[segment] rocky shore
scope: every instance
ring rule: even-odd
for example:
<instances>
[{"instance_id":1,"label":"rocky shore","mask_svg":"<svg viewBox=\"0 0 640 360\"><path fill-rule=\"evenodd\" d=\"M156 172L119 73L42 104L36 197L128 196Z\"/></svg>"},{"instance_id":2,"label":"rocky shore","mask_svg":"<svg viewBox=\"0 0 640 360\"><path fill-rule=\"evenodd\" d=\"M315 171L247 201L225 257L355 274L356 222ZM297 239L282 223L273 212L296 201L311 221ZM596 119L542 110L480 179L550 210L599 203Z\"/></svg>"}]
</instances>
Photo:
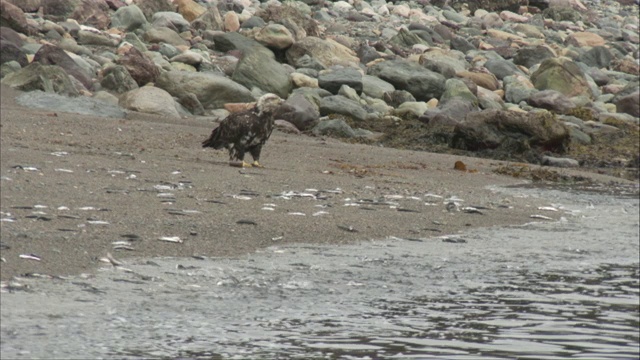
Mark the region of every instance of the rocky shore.
<instances>
[{"instance_id":1,"label":"rocky shore","mask_svg":"<svg viewBox=\"0 0 640 360\"><path fill-rule=\"evenodd\" d=\"M639 18L637 1L523 0L469 2L452 0L392 1L267 1L235 0L213 1L175 0L49 0L2 0L1 59L2 84L29 92L18 100L24 106L59 111L77 111L119 118L132 111L168 117L203 116L219 120L238 108L234 103L246 103L269 91L287 100L279 114L279 126L288 131L344 138L359 142L408 149L436 151L564 167L584 167L631 179L638 179L639 153Z\"/></svg>"},{"instance_id":2,"label":"rocky shore","mask_svg":"<svg viewBox=\"0 0 640 360\"><path fill-rule=\"evenodd\" d=\"M434 233L447 234L472 227L527 222L534 215L557 219L537 208L553 207L544 201L503 198L486 189L486 185L519 183L513 177L574 182L583 179L637 183L640 158L639 19L636 1L523 0L503 1L306 1L80 0L0 0L0 53L2 93L2 279L25 273L65 274L86 271L110 253L131 255L214 256L238 254L280 242L341 242L393 236L418 239ZM217 121L269 91L287 100L278 113L277 131L262 155L267 169L241 172L225 165L226 155L198 148ZM497 160L518 161L517 167Z\"/></svg>"}]
</instances>

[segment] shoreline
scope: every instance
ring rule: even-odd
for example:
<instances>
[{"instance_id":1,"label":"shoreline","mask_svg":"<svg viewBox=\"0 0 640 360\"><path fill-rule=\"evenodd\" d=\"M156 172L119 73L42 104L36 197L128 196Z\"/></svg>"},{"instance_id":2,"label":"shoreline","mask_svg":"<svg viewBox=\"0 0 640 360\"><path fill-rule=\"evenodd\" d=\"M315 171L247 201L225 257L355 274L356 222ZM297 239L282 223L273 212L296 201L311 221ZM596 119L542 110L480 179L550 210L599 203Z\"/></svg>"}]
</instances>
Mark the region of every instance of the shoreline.
<instances>
[{"instance_id":1,"label":"shoreline","mask_svg":"<svg viewBox=\"0 0 640 360\"><path fill-rule=\"evenodd\" d=\"M16 91L2 86L1 179L2 243L0 277L3 281L24 274L68 275L94 272L108 252L116 258L170 256L238 256L274 245L309 242L316 244L343 244L390 236L414 238L451 234L476 228L527 223L532 215L541 213L537 207L550 205L546 199L520 199L489 191L488 185L502 186L527 183L519 179L496 174L492 171L506 162L344 143L334 139L286 134L276 130L264 149L262 159L265 169L240 169L228 166L226 152L200 149L200 142L215 125L205 118L166 119L132 112L125 120L26 109L15 104ZM620 179L572 170L556 169L565 174L580 174L603 183L614 181L633 184ZM454 170L455 161L463 161L469 171ZM182 243L159 241L162 237L179 237ZM458 203L453 211L446 210L449 202ZM476 207L480 212L465 212L464 207ZM42 260L19 257L32 253ZM557 214L542 213L554 220Z\"/></svg>"}]
</instances>

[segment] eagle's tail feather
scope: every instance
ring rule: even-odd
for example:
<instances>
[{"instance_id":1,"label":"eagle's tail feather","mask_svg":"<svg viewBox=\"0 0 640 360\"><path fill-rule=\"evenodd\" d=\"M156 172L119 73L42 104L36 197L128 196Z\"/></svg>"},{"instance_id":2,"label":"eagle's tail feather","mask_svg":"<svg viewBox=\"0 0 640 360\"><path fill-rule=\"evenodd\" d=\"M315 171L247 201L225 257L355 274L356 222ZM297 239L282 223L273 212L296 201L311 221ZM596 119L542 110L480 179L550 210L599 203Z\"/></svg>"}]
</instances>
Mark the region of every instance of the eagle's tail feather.
<instances>
[{"instance_id":1,"label":"eagle's tail feather","mask_svg":"<svg viewBox=\"0 0 640 360\"><path fill-rule=\"evenodd\" d=\"M202 147L211 147L215 149L219 149L223 147L224 145L222 141L220 141L220 138L221 132L219 127L213 130L209 138L202 142Z\"/></svg>"}]
</instances>

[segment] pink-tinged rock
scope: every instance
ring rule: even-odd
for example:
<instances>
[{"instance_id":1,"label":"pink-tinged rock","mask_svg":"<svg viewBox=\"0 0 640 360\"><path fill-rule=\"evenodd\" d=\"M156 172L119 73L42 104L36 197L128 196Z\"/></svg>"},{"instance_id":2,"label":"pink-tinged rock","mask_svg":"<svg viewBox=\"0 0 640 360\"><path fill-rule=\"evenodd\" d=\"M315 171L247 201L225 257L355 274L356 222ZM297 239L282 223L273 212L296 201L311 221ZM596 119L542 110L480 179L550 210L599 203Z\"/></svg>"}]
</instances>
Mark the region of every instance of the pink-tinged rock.
<instances>
[{"instance_id":1,"label":"pink-tinged rock","mask_svg":"<svg viewBox=\"0 0 640 360\"><path fill-rule=\"evenodd\" d=\"M587 46L592 47L597 46L601 46L605 45L606 41L601 36L594 33L588 32L577 32L570 35L565 41L567 44L579 47L585 47Z\"/></svg>"},{"instance_id":2,"label":"pink-tinged rock","mask_svg":"<svg viewBox=\"0 0 640 360\"><path fill-rule=\"evenodd\" d=\"M640 67L637 62L627 59L620 59L618 60L614 60L611 65L611 69L617 71L626 73L638 76L640 73Z\"/></svg>"},{"instance_id":3,"label":"pink-tinged rock","mask_svg":"<svg viewBox=\"0 0 640 360\"><path fill-rule=\"evenodd\" d=\"M625 85L619 84L609 84L607 85L606 85L601 88L604 94L616 94L623 90L625 87Z\"/></svg>"},{"instance_id":4,"label":"pink-tinged rock","mask_svg":"<svg viewBox=\"0 0 640 360\"><path fill-rule=\"evenodd\" d=\"M396 15L407 18L408 17L409 17L410 10L409 6L403 4L399 4L394 6L391 12Z\"/></svg>"},{"instance_id":5,"label":"pink-tinged rock","mask_svg":"<svg viewBox=\"0 0 640 360\"><path fill-rule=\"evenodd\" d=\"M485 73L465 71L456 72L456 76L461 78L465 78L470 80L478 86L488 89L492 91L497 90L500 86L498 79L493 74L489 73Z\"/></svg>"},{"instance_id":6,"label":"pink-tinged rock","mask_svg":"<svg viewBox=\"0 0 640 360\"><path fill-rule=\"evenodd\" d=\"M174 0L174 4L178 6L178 11L186 20L190 22L194 20L201 15L206 12L206 8L192 0Z\"/></svg>"},{"instance_id":7,"label":"pink-tinged rock","mask_svg":"<svg viewBox=\"0 0 640 360\"><path fill-rule=\"evenodd\" d=\"M240 23L238 15L233 11L228 11L224 16L224 26L226 31L230 32L234 32L238 31L240 27Z\"/></svg>"},{"instance_id":8,"label":"pink-tinged rock","mask_svg":"<svg viewBox=\"0 0 640 360\"><path fill-rule=\"evenodd\" d=\"M103 29L107 28L111 20L109 14L109 7L106 2L89 0L82 0L69 17L84 25L89 25L99 29Z\"/></svg>"},{"instance_id":9,"label":"pink-tinged rock","mask_svg":"<svg viewBox=\"0 0 640 360\"><path fill-rule=\"evenodd\" d=\"M224 109L231 113L236 113L252 109L255 105L257 103L253 102L249 102L251 103L228 103L224 104Z\"/></svg>"},{"instance_id":10,"label":"pink-tinged rock","mask_svg":"<svg viewBox=\"0 0 640 360\"><path fill-rule=\"evenodd\" d=\"M122 7L127 6L127 4L120 0L105 0L105 2L109 7L110 9L115 10L116 10Z\"/></svg>"},{"instance_id":11,"label":"pink-tinged rock","mask_svg":"<svg viewBox=\"0 0 640 360\"><path fill-rule=\"evenodd\" d=\"M134 47L131 47L123 56L115 61L116 63L124 66L139 86L142 86L151 82L155 82L160 73L160 71L153 61L149 57L142 53Z\"/></svg>"},{"instance_id":12,"label":"pink-tinged rock","mask_svg":"<svg viewBox=\"0 0 640 360\"><path fill-rule=\"evenodd\" d=\"M390 14L390 12L387 6L386 5L382 5L377 9L377 13L380 15L385 16Z\"/></svg>"},{"instance_id":13,"label":"pink-tinged rock","mask_svg":"<svg viewBox=\"0 0 640 360\"><path fill-rule=\"evenodd\" d=\"M512 22L525 23L529 21L529 17L521 15L514 13L510 11L502 11L500 14L500 18L504 21Z\"/></svg>"},{"instance_id":14,"label":"pink-tinged rock","mask_svg":"<svg viewBox=\"0 0 640 360\"><path fill-rule=\"evenodd\" d=\"M36 12L42 5L42 0L8 0L8 2L18 7L25 12Z\"/></svg>"},{"instance_id":15,"label":"pink-tinged rock","mask_svg":"<svg viewBox=\"0 0 640 360\"><path fill-rule=\"evenodd\" d=\"M4 0L0 1L0 23L4 26L8 27L20 33L28 34L28 25L26 17L23 11L18 7Z\"/></svg>"}]
</instances>

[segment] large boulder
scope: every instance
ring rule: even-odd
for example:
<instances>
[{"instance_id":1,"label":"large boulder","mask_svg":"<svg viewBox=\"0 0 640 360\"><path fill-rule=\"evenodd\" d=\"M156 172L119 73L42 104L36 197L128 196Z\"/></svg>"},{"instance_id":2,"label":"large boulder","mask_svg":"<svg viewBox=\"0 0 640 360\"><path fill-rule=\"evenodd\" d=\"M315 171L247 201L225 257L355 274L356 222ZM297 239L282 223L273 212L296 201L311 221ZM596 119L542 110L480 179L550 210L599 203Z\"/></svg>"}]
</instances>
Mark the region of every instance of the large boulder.
<instances>
[{"instance_id":1,"label":"large boulder","mask_svg":"<svg viewBox=\"0 0 640 360\"><path fill-rule=\"evenodd\" d=\"M268 92L276 94L282 98L286 98L292 89L292 85L289 74L282 64L276 61L273 55L268 52L262 51L250 51L246 52L237 65L232 76L232 80L245 86L250 89L256 87L260 89L264 92Z\"/></svg>"},{"instance_id":2,"label":"large boulder","mask_svg":"<svg viewBox=\"0 0 640 360\"><path fill-rule=\"evenodd\" d=\"M192 0L175 0L174 3L178 6L178 11L186 20L190 22L194 20L206 12L207 9L203 6Z\"/></svg>"},{"instance_id":3,"label":"large boulder","mask_svg":"<svg viewBox=\"0 0 640 360\"><path fill-rule=\"evenodd\" d=\"M541 63L539 68L532 74L530 78L536 89L541 90L555 90L569 97L583 95L591 98L592 96L588 81L584 73L576 63L566 58L548 58Z\"/></svg>"},{"instance_id":4,"label":"large boulder","mask_svg":"<svg viewBox=\"0 0 640 360\"><path fill-rule=\"evenodd\" d=\"M531 113L524 113L500 110L485 110L483 111L469 113L464 121L455 126L451 146L455 148L473 151L503 149L513 152L513 155L535 149L559 152L563 152L567 149L570 142L570 133L567 127L547 112Z\"/></svg>"},{"instance_id":5,"label":"large boulder","mask_svg":"<svg viewBox=\"0 0 640 360\"><path fill-rule=\"evenodd\" d=\"M14 61L18 62L22 66L28 66L29 62L25 53L21 48L14 43L4 39L0 39L0 65L10 61Z\"/></svg>"},{"instance_id":6,"label":"large boulder","mask_svg":"<svg viewBox=\"0 0 640 360\"><path fill-rule=\"evenodd\" d=\"M130 32L149 24L142 10L136 5L130 5L128 6L119 8L111 17L111 26L113 27L120 28L128 32Z\"/></svg>"},{"instance_id":7,"label":"large boulder","mask_svg":"<svg viewBox=\"0 0 640 360\"><path fill-rule=\"evenodd\" d=\"M629 114L636 117L640 117L640 92L638 91L633 92L633 93L619 97L617 99L615 104L618 112L625 113Z\"/></svg>"},{"instance_id":8,"label":"large boulder","mask_svg":"<svg viewBox=\"0 0 640 360\"><path fill-rule=\"evenodd\" d=\"M78 96L79 94L68 74L61 67L54 65L43 65L37 62L34 62L24 68L9 74L2 79L2 83L14 88L24 91L28 91L41 90L47 92L56 93L69 96Z\"/></svg>"},{"instance_id":9,"label":"large boulder","mask_svg":"<svg viewBox=\"0 0 640 360\"><path fill-rule=\"evenodd\" d=\"M321 99L320 104L320 115L324 116L334 114L338 114L350 117L356 120L363 121L367 119L367 112L363 108L361 104L340 95L336 95L332 96L328 96Z\"/></svg>"},{"instance_id":10,"label":"large boulder","mask_svg":"<svg viewBox=\"0 0 640 360\"><path fill-rule=\"evenodd\" d=\"M247 88L230 79L223 76L211 73L176 71L170 71L162 74L158 77L155 85L165 90L175 97L182 98L186 96L190 93L194 94L204 109L215 109L222 108L226 103L249 102L255 101L255 98Z\"/></svg>"},{"instance_id":11,"label":"large boulder","mask_svg":"<svg viewBox=\"0 0 640 360\"><path fill-rule=\"evenodd\" d=\"M139 86L143 86L148 83L154 82L159 75L160 71L153 61L149 57L142 53L134 47L131 47L123 56L115 61L116 63L125 67L131 76Z\"/></svg>"},{"instance_id":12,"label":"large boulder","mask_svg":"<svg viewBox=\"0 0 640 360\"><path fill-rule=\"evenodd\" d=\"M358 69L350 67L331 70L325 70L321 71L318 77L318 86L334 94L337 94L342 85L346 85L361 93L363 89L363 84L362 75Z\"/></svg>"},{"instance_id":13,"label":"large boulder","mask_svg":"<svg viewBox=\"0 0 640 360\"><path fill-rule=\"evenodd\" d=\"M108 90L112 91L116 93L124 93L128 91L136 89L139 87L135 80L131 76L128 70L124 66L120 65L117 65L108 67L104 70L102 75L103 77L100 83L102 87Z\"/></svg>"},{"instance_id":14,"label":"large boulder","mask_svg":"<svg viewBox=\"0 0 640 360\"><path fill-rule=\"evenodd\" d=\"M126 109L144 113L154 114L174 118L178 118L179 116L174 99L168 92L159 88L151 86L145 86L140 88L132 90L126 93L120 98L119 105Z\"/></svg>"},{"instance_id":15,"label":"large boulder","mask_svg":"<svg viewBox=\"0 0 640 360\"><path fill-rule=\"evenodd\" d=\"M401 59L399 60L384 61L374 65L368 69L368 74L378 77L390 83L398 90L405 90L409 92L418 100L423 101L427 101L433 98L440 98L444 91L444 87L446 79L443 75L431 71L423 67L416 63Z\"/></svg>"},{"instance_id":16,"label":"large boulder","mask_svg":"<svg viewBox=\"0 0 640 360\"><path fill-rule=\"evenodd\" d=\"M528 69L535 65L540 63L546 59L549 58L555 57L554 52L546 46L538 45L540 46L530 46L519 49L513 59L513 63L517 65L522 65Z\"/></svg>"},{"instance_id":17,"label":"large boulder","mask_svg":"<svg viewBox=\"0 0 640 360\"><path fill-rule=\"evenodd\" d=\"M285 120L294 125L299 131L305 131L314 127L319 122L319 112L315 106L301 94L292 94L278 109L274 117L276 119L280 119Z\"/></svg>"},{"instance_id":18,"label":"large boulder","mask_svg":"<svg viewBox=\"0 0 640 360\"><path fill-rule=\"evenodd\" d=\"M281 50L289 48L295 41L293 35L284 25L278 24L268 24L259 31L255 36L255 40L270 48L273 48Z\"/></svg>"},{"instance_id":19,"label":"large boulder","mask_svg":"<svg viewBox=\"0 0 640 360\"><path fill-rule=\"evenodd\" d=\"M567 114L577 106L566 96L554 90L545 90L532 94L527 100L528 104L535 107L544 109L561 114Z\"/></svg>"},{"instance_id":20,"label":"large boulder","mask_svg":"<svg viewBox=\"0 0 640 360\"><path fill-rule=\"evenodd\" d=\"M290 65L295 65L299 59L305 55L308 55L322 64L326 68L336 65L355 65L359 64L359 59L353 50L331 39L324 40L313 36L308 36L298 41L289 48L286 52L286 58Z\"/></svg>"},{"instance_id":21,"label":"large boulder","mask_svg":"<svg viewBox=\"0 0 640 360\"><path fill-rule=\"evenodd\" d=\"M188 45L188 42L181 37L177 32L167 27L152 27L147 30L143 35L144 40L150 43L165 43L173 45L173 46Z\"/></svg>"},{"instance_id":22,"label":"large boulder","mask_svg":"<svg viewBox=\"0 0 640 360\"><path fill-rule=\"evenodd\" d=\"M69 97L53 93L36 90L36 91L25 92L16 98L17 103L28 108L33 108L42 109L47 111L75 113L91 116L115 118L126 118L126 112L118 106L102 100L85 96Z\"/></svg>"},{"instance_id":23,"label":"large boulder","mask_svg":"<svg viewBox=\"0 0 640 360\"><path fill-rule=\"evenodd\" d=\"M26 17L23 11L18 7L10 3L5 0L0 0L0 26L10 28L18 32L25 34L29 34L29 28Z\"/></svg>"},{"instance_id":24,"label":"large boulder","mask_svg":"<svg viewBox=\"0 0 640 360\"><path fill-rule=\"evenodd\" d=\"M211 32L210 39L215 43L215 50L222 52L226 52L234 50L239 50L244 53L259 51L267 53L274 58L273 52L255 40L247 37L239 33L235 32L221 33L223 32Z\"/></svg>"},{"instance_id":25,"label":"large boulder","mask_svg":"<svg viewBox=\"0 0 640 360\"><path fill-rule=\"evenodd\" d=\"M33 61L38 62L44 65L57 65L63 68L67 74L73 76L83 84L87 89L91 89L93 86L93 80L94 74L90 73L80 66L62 49L53 45L46 44L41 46L34 56Z\"/></svg>"}]
</instances>

